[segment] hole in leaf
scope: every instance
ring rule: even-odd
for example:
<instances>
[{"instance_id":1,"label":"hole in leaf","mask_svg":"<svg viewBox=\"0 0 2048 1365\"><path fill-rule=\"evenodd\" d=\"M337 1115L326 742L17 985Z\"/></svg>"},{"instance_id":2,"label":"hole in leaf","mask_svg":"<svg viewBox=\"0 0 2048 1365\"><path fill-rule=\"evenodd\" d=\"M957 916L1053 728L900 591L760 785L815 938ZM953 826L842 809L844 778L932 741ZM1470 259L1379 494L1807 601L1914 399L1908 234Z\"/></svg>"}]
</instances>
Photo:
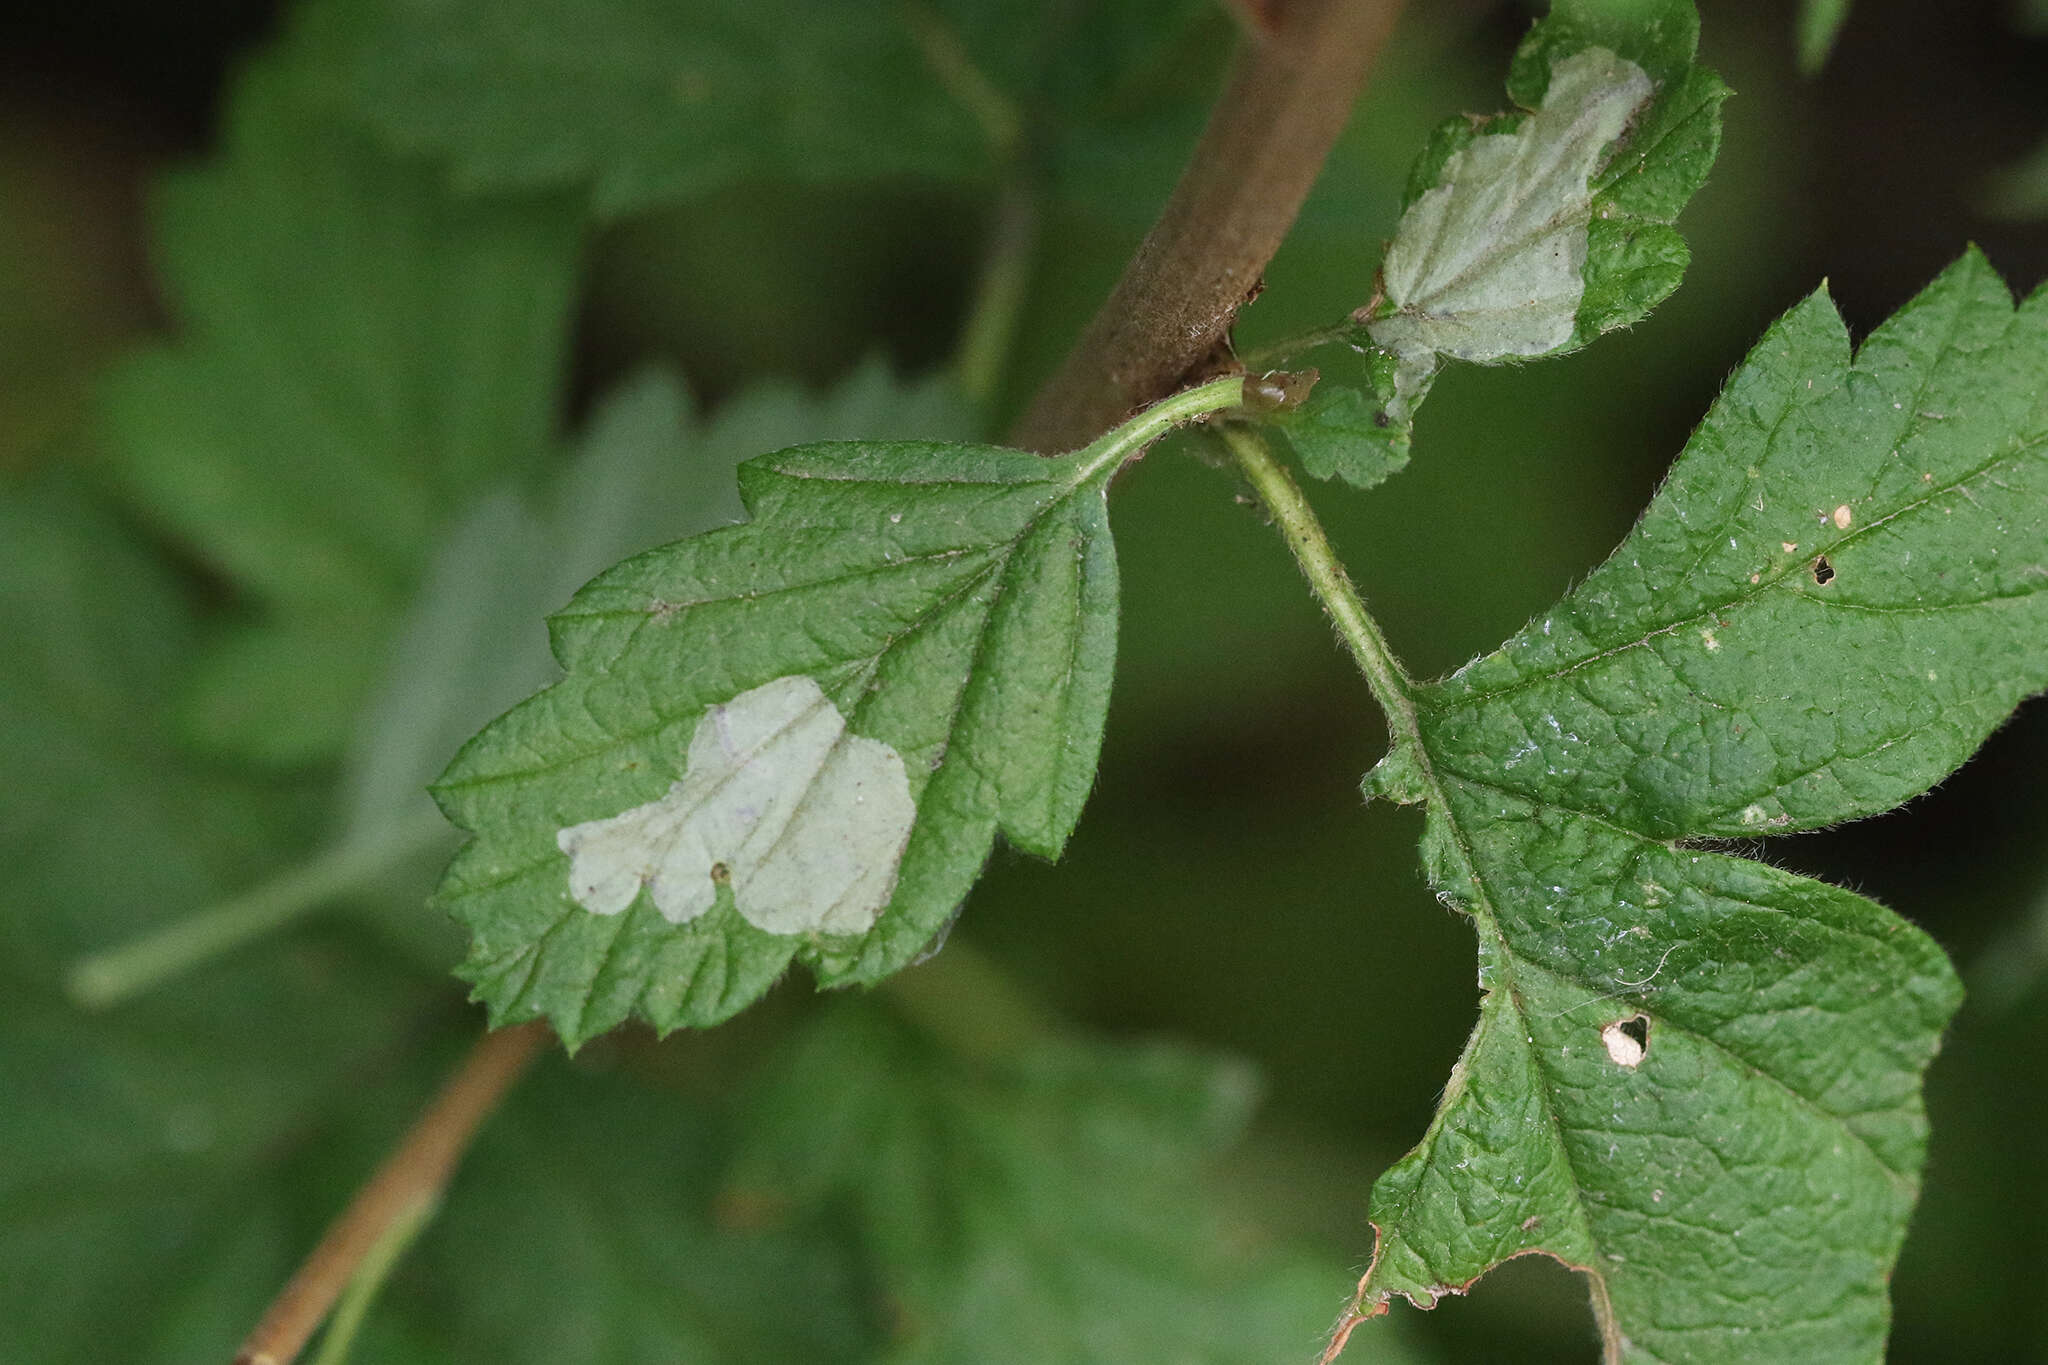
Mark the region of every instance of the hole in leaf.
<instances>
[{"instance_id":1,"label":"hole in leaf","mask_svg":"<svg viewBox=\"0 0 2048 1365\"><path fill-rule=\"evenodd\" d=\"M1612 1022L1602 1027L1600 1031L1602 1042L1611 1060L1617 1065L1627 1069L1635 1069L1646 1057L1650 1023L1646 1016L1638 1014L1629 1018Z\"/></svg>"},{"instance_id":2,"label":"hole in leaf","mask_svg":"<svg viewBox=\"0 0 2048 1365\"><path fill-rule=\"evenodd\" d=\"M1826 556L1822 555L1817 558L1812 567L1812 574L1815 584L1825 586L1836 576L1835 571Z\"/></svg>"},{"instance_id":3,"label":"hole in leaf","mask_svg":"<svg viewBox=\"0 0 2048 1365\"><path fill-rule=\"evenodd\" d=\"M1376 427L1383 429L1390 427L1393 421L1390 416L1384 409L1374 412L1373 420Z\"/></svg>"}]
</instances>

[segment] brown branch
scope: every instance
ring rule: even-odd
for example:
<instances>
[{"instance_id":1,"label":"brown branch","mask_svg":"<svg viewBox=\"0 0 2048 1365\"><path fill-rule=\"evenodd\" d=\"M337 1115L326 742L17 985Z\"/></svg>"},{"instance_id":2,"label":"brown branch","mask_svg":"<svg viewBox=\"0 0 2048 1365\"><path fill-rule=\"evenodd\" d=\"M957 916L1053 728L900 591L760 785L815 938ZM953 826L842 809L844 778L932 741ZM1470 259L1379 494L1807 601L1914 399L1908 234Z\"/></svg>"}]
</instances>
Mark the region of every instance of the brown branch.
<instances>
[{"instance_id":1,"label":"brown branch","mask_svg":"<svg viewBox=\"0 0 2048 1365\"><path fill-rule=\"evenodd\" d=\"M1171 393L1211 356L1291 225L1350 112L1370 64L1391 31L1404 0L1266 0L1253 11L1266 36L1250 40L1172 196L1100 312L1010 434L1014 445L1047 453L1077 448L1140 408Z\"/></svg>"},{"instance_id":2,"label":"brown branch","mask_svg":"<svg viewBox=\"0 0 2048 1365\"><path fill-rule=\"evenodd\" d=\"M401 1143L334 1222L243 1343L235 1359L237 1365L289 1365L330 1310L362 1260L394 1222L423 1201L437 1199L477 1129L528 1064L547 1029L534 1022L487 1034L479 1040L422 1114Z\"/></svg>"}]
</instances>

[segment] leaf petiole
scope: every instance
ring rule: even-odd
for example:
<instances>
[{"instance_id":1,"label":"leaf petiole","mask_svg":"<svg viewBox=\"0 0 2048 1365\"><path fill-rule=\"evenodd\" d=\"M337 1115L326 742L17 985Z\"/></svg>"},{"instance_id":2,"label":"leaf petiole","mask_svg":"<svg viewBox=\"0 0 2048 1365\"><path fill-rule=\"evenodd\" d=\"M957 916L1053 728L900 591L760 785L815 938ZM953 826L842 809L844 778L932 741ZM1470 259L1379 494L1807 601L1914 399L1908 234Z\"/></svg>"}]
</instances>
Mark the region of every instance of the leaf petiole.
<instances>
[{"instance_id":1,"label":"leaf petiole","mask_svg":"<svg viewBox=\"0 0 2048 1365\"><path fill-rule=\"evenodd\" d=\"M1400 665L1341 564L1309 502L1257 430L1236 423L1220 426L1217 431L1283 536L1288 547L1386 715L1395 746L1419 746L1419 721L1409 693L1412 682Z\"/></svg>"},{"instance_id":2,"label":"leaf petiole","mask_svg":"<svg viewBox=\"0 0 2048 1365\"><path fill-rule=\"evenodd\" d=\"M343 842L244 892L129 941L79 959L66 975L66 991L75 1002L89 1009L105 1009L280 928L312 910L367 883L403 860L453 841L454 833L438 812L430 812L371 837Z\"/></svg>"},{"instance_id":3,"label":"leaf petiole","mask_svg":"<svg viewBox=\"0 0 2048 1365\"><path fill-rule=\"evenodd\" d=\"M1039 207L1032 187L1021 172L1013 172L1001 188L989 245L953 363L959 384L970 400L985 409L998 397L1007 368L1010 350L1033 270L1039 234Z\"/></svg>"},{"instance_id":4,"label":"leaf petiole","mask_svg":"<svg viewBox=\"0 0 2048 1365\"><path fill-rule=\"evenodd\" d=\"M1078 487L1131 457L1178 425L1243 406L1244 375L1235 374L1213 379L1170 396L1108 432L1070 457L1077 467L1072 486Z\"/></svg>"}]
</instances>

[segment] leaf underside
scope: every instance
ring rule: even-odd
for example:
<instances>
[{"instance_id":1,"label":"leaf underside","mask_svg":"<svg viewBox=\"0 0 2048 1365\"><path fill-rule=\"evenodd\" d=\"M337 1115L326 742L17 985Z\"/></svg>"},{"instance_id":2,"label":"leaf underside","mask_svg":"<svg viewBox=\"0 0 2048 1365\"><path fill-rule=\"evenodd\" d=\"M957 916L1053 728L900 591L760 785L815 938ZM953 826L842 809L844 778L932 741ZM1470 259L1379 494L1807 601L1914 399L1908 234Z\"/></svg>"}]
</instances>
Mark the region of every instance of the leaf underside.
<instances>
[{"instance_id":1,"label":"leaf underside","mask_svg":"<svg viewBox=\"0 0 2048 1365\"><path fill-rule=\"evenodd\" d=\"M1507 90L1520 111L1483 120L1455 117L1437 129L1410 176L1405 212L1382 265L1381 296L1339 340L1309 354L1325 377L1306 403L1273 419L1310 474L1370 488L1405 466L1413 418L1444 358L1497 364L1569 353L1609 331L1637 323L1679 284L1690 256L1672 223L1702 183L1718 152L1724 86L1712 71L1694 64L1699 24L1690 0L1653 0L1622 15L1597 0L1560 0L1520 45L1511 65Z\"/></svg>"},{"instance_id":2,"label":"leaf underside","mask_svg":"<svg viewBox=\"0 0 2048 1365\"><path fill-rule=\"evenodd\" d=\"M1399 1294L1427 1307L1511 1256L1540 1250L1589 1273L1612 1359L1652 1361L1877 1361L1889 1321L1887 1282L1916 1196L1927 1130L1918 1086L1961 992L1945 956L1926 935L1869 899L1700 843L1814 828L1889 810L1953 772L2020 700L2048 686L2048 295L2014 309L2003 282L1973 251L1853 352L1833 305L1818 293L1778 321L1737 371L1631 536L1583 584L1498 651L1413 694L1419 733L1368 780L1378 794L1429 802L1424 862L1439 893L1474 920L1480 943L1481 1016L1425 1140L1378 1182L1371 1206L1380 1244L1359 1296L1366 1315Z\"/></svg>"},{"instance_id":3,"label":"leaf underside","mask_svg":"<svg viewBox=\"0 0 2048 1365\"><path fill-rule=\"evenodd\" d=\"M1107 471L993 448L925 443L842 443L795 448L742 466L742 492L754 521L641 555L596 579L550 622L554 649L568 676L495 722L465 748L435 789L449 816L478 835L451 867L440 898L474 936L463 974L500 1023L545 1015L572 1046L637 1013L662 1030L718 1022L757 998L794 959L806 962L824 985L874 981L915 959L946 926L979 871L999 827L1016 846L1049 857L1061 850L1094 777L1115 646L1116 568L1103 505ZM668 922L644 892L623 914L595 915L573 899L560 831L658 801L682 777L693 734L708 709L776 679L810 678L844 717L849 732L900 754L917 814L887 903L866 933L769 932L736 911L732 887L720 885L713 908L681 925Z\"/></svg>"}]
</instances>

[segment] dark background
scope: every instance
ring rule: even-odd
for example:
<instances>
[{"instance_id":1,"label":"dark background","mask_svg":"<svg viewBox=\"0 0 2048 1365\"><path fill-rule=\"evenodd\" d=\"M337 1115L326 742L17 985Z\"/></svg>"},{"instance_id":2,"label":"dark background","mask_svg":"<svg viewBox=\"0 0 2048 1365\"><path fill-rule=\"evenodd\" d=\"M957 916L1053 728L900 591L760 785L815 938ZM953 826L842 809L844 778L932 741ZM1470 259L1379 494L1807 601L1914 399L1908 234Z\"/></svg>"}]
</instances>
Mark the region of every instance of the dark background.
<instances>
[{"instance_id":1,"label":"dark background","mask_svg":"<svg viewBox=\"0 0 2048 1365\"><path fill-rule=\"evenodd\" d=\"M1368 1182L1421 1133L1474 1014L1471 935L1421 887L1414 813L1362 807L1355 784L1382 748L1382 724L1269 531L1235 501L1226 476L1162 450L1125 480L1115 510L1126 587L1120 673L1099 788L1061 866L1002 851L958 930L1067 1015L1122 1033L1163 1032L1241 1051L1261 1064L1272 1096L1242 1173L1307 1238L1362 1262ZM1721 163L1681 225L1696 255L1685 285L1648 323L1563 362L1446 375L1420 421L1413 467L1371 498L1312 489L1361 586L1414 672L1435 674L1495 644L1584 573L1625 532L1725 376L1768 321L1823 280L1860 336L1974 241L2021 293L2048 276L2048 227L1986 215L1987 182L2048 134L2048 45L2009 4L1858 0L1832 62L1813 80L1794 71L1791 7L1704 3L1704 56L1734 87ZM1893 816L1769 845L1764 856L1869 893L1928 929L1951 952L1974 991L1929 1082L1934 1134L1925 1197L1895 1282L1897 1361L2048 1359L2048 989L2047 711L2033 704L1941 788ZM161 322L147 267L142 208L151 171L206 150L224 78L275 19L270 3L120 4L83 0L11 18L0 31L0 466L92 457L81 414L95 364ZM907 370L938 364L950 350L986 222L975 196L915 185L836 191L760 184L610 230L593 247L580 325L576 392L587 396L648 355L669 357L710 403L764 374L829 380L878 350ZM1416 4L1239 340L1278 336L1363 299L1408 154L1446 112L1498 107L1499 74L1530 16L1517 4ZM1549 1360L1592 1357L1582 1293L1563 1270L1523 1261L1427 1321L1446 1359ZM1048 224L1008 400L1019 404L1100 299L1156 204L1117 215L1068 210Z\"/></svg>"}]
</instances>

